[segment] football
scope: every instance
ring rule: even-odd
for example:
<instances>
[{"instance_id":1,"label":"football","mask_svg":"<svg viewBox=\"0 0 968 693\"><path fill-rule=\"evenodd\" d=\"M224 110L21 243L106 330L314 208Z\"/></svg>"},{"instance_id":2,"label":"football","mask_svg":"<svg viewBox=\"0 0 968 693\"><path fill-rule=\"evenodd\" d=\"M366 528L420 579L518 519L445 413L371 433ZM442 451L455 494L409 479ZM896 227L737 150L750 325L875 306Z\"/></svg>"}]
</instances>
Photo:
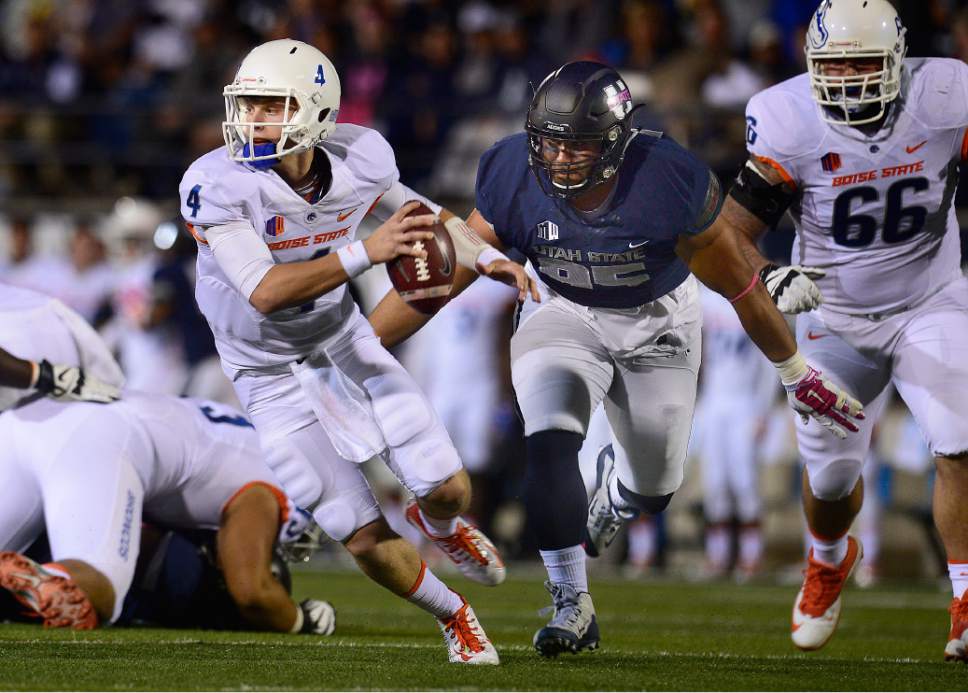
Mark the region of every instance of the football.
<instances>
[{"instance_id":1,"label":"football","mask_svg":"<svg viewBox=\"0 0 968 693\"><path fill-rule=\"evenodd\" d=\"M432 315L441 309L448 301L454 278L456 266L456 256L454 246L449 233L439 220L429 229L435 234L431 241L417 241L416 245L426 250L428 256L425 260L410 256L401 256L387 263L388 274L394 287L408 304L423 314ZM434 214L426 205L421 204L406 216Z\"/></svg>"}]
</instances>

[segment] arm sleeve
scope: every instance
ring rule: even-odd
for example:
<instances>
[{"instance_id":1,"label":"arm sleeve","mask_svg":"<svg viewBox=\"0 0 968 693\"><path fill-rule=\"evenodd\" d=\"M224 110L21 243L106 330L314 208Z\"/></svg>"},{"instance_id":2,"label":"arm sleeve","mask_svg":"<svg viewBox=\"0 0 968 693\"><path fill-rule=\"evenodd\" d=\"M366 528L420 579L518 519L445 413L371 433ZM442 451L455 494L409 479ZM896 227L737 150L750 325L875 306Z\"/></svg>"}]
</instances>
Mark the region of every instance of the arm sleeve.
<instances>
[{"instance_id":1,"label":"arm sleeve","mask_svg":"<svg viewBox=\"0 0 968 693\"><path fill-rule=\"evenodd\" d=\"M693 211L692 217L693 221L689 230L693 234L701 233L711 226L718 216L724 201L724 197L721 184L715 173L707 168L704 175L700 174L698 178L701 182L694 186L691 206Z\"/></svg>"},{"instance_id":2,"label":"arm sleeve","mask_svg":"<svg viewBox=\"0 0 968 693\"><path fill-rule=\"evenodd\" d=\"M248 301L255 289L275 263L269 249L248 222L236 222L219 226L213 226L205 230L206 239L219 267L237 289Z\"/></svg>"},{"instance_id":3,"label":"arm sleeve","mask_svg":"<svg viewBox=\"0 0 968 693\"><path fill-rule=\"evenodd\" d=\"M431 209L434 214L439 214L442 206L421 195L397 180L393 182L387 190L378 198L370 212L381 223L385 221L404 204L409 201L418 200Z\"/></svg>"}]
</instances>

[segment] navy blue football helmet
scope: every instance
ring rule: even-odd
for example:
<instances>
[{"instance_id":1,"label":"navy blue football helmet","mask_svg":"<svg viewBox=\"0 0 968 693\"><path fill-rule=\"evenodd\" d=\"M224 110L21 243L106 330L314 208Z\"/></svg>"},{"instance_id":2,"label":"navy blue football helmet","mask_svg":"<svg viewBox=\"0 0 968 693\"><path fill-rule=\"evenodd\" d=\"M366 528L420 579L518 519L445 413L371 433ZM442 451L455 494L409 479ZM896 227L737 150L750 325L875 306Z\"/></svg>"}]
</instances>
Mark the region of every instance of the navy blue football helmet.
<instances>
[{"instance_id":1,"label":"navy blue football helmet","mask_svg":"<svg viewBox=\"0 0 968 693\"><path fill-rule=\"evenodd\" d=\"M543 191L551 196L568 199L614 177L624 157L626 147L632 136L631 116L634 108L628 87L617 71L606 65L592 61L576 61L564 65L547 76L536 90L528 111L525 129L529 137L529 164ZM566 162L553 161L559 148L573 149L577 156Z\"/></svg>"}]
</instances>

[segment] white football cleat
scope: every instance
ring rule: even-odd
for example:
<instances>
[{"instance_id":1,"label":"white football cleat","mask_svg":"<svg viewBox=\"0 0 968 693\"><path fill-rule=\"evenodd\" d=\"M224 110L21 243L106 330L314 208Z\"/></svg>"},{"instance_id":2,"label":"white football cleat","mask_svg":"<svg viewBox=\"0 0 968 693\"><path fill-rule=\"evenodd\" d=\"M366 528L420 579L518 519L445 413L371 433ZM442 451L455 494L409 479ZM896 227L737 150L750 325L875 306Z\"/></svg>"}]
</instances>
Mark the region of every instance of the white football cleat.
<instances>
[{"instance_id":1,"label":"white football cleat","mask_svg":"<svg viewBox=\"0 0 968 693\"><path fill-rule=\"evenodd\" d=\"M586 554L591 557L598 557L602 551L611 544L622 525L638 516L638 509L617 509L612 502L609 490L615 471L614 451L612 445L608 444L600 449L597 457L596 480L596 490L589 503L585 540L583 544Z\"/></svg>"},{"instance_id":2,"label":"white football cleat","mask_svg":"<svg viewBox=\"0 0 968 693\"><path fill-rule=\"evenodd\" d=\"M451 663L479 665L496 665L500 664L498 653L482 628L471 606L461 597L463 605L453 616L445 619L436 619L443 634L448 651L448 658Z\"/></svg>"},{"instance_id":3,"label":"white football cleat","mask_svg":"<svg viewBox=\"0 0 968 693\"><path fill-rule=\"evenodd\" d=\"M949 634L949 640L944 651L944 661L968 661L968 595L958 599L953 599L949 608L951 619L951 628Z\"/></svg>"},{"instance_id":4,"label":"white football cleat","mask_svg":"<svg viewBox=\"0 0 968 693\"><path fill-rule=\"evenodd\" d=\"M577 653L583 650L594 650L598 648L600 639L599 630L592 600L588 592L577 592L572 586L565 584L558 584L546 581L545 586L552 596L554 607L554 615L547 625L537 631L533 638L533 645L539 654L548 658L552 658L563 652Z\"/></svg>"},{"instance_id":5,"label":"white football cleat","mask_svg":"<svg viewBox=\"0 0 968 693\"><path fill-rule=\"evenodd\" d=\"M416 499L412 498L407 504L405 515L408 522L420 530L423 535L441 549L451 560L465 577L473 581L490 586L495 586L503 582L506 576L506 568L495 546L481 530L461 517L457 518L457 530L455 534L445 537L434 536L423 522Z\"/></svg>"},{"instance_id":6,"label":"white football cleat","mask_svg":"<svg viewBox=\"0 0 968 693\"><path fill-rule=\"evenodd\" d=\"M797 596L792 612L791 635L794 644L802 650L817 650L824 646L834 634L840 618L841 608L841 591L863 556L862 544L855 538L848 535L847 555L838 567L831 567L814 559L812 548L808 558L808 565L804 573L804 582Z\"/></svg>"}]
</instances>

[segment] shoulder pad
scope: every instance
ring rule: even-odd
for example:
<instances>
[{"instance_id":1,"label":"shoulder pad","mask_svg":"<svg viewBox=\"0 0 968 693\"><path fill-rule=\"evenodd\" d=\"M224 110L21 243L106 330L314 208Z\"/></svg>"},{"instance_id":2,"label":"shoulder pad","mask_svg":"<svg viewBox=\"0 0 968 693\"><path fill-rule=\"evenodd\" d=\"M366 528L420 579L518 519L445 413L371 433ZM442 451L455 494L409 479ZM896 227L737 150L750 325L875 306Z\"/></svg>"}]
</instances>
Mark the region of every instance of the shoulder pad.
<instances>
[{"instance_id":1,"label":"shoulder pad","mask_svg":"<svg viewBox=\"0 0 968 693\"><path fill-rule=\"evenodd\" d=\"M332 135L321 143L322 147L344 161L348 168L360 179L381 184L387 188L399 179L393 148L378 131L353 124L339 123Z\"/></svg>"},{"instance_id":2,"label":"shoulder pad","mask_svg":"<svg viewBox=\"0 0 968 693\"><path fill-rule=\"evenodd\" d=\"M507 205L507 201L514 199L515 195L530 172L528 164L528 149L527 134L519 133L500 140L483 153L479 162L476 183L476 196L477 208L487 221L496 225L503 221L496 218ZM505 204L498 204L501 199Z\"/></svg>"},{"instance_id":3,"label":"shoulder pad","mask_svg":"<svg viewBox=\"0 0 968 693\"><path fill-rule=\"evenodd\" d=\"M824 123L817 113L817 106L811 96L808 76L804 74L780 83L758 93L751 98L746 109L747 127L747 147L751 153L780 161L794 158L810 152L816 149L824 133Z\"/></svg>"},{"instance_id":4,"label":"shoulder pad","mask_svg":"<svg viewBox=\"0 0 968 693\"><path fill-rule=\"evenodd\" d=\"M179 186L180 210L184 219L195 225L216 226L244 219L244 201L258 197L255 193L256 176L263 175L227 158L224 146L204 155L191 164L183 176Z\"/></svg>"},{"instance_id":5,"label":"shoulder pad","mask_svg":"<svg viewBox=\"0 0 968 693\"><path fill-rule=\"evenodd\" d=\"M913 58L905 61L905 70L910 80L905 99L905 108L914 118L928 127L939 129L955 129L968 126L968 65L959 60L944 58Z\"/></svg>"}]
</instances>

